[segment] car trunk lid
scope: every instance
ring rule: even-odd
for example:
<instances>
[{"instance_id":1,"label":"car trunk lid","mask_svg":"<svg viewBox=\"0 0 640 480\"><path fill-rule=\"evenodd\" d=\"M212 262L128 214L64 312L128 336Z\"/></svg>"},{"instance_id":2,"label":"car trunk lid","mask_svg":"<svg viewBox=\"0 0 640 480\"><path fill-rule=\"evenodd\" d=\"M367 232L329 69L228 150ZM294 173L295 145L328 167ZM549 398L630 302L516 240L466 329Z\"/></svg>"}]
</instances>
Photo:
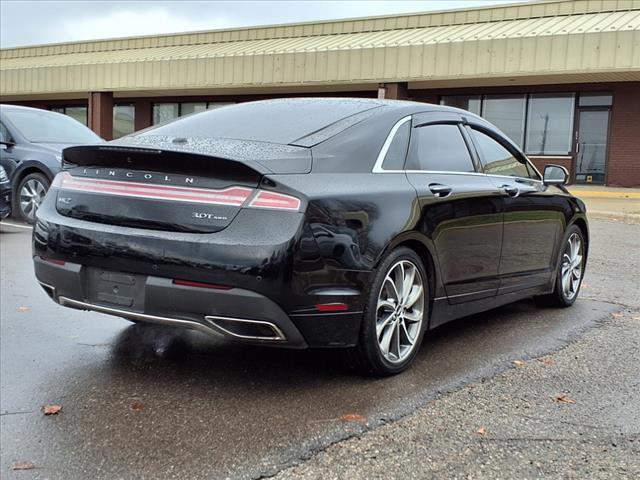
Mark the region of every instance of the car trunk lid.
<instances>
[{"instance_id":1,"label":"car trunk lid","mask_svg":"<svg viewBox=\"0 0 640 480\"><path fill-rule=\"evenodd\" d=\"M56 207L59 213L66 216L94 222L149 229L201 233L212 233L222 230L230 224L240 210L254 198L262 177L271 171L260 163L187 152L125 146L106 145L75 147L64 150L64 171L57 176L53 186L57 188ZM301 156L308 152L300 151Z\"/></svg>"}]
</instances>

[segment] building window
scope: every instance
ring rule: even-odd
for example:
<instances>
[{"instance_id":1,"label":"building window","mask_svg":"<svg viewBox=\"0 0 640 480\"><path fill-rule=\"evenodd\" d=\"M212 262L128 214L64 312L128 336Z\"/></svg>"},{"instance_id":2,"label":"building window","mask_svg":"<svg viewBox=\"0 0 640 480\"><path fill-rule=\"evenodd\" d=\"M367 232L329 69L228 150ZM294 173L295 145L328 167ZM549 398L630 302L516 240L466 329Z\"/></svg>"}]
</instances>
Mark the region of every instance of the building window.
<instances>
[{"instance_id":1,"label":"building window","mask_svg":"<svg viewBox=\"0 0 640 480\"><path fill-rule=\"evenodd\" d=\"M526 100L524 95L514 96L507 96L493 95L491 96L485 96L482 103L482 116L495 125L501 130L514 142L522 148L523 147L524 133L525 111Z\"/></svg>"},{"instance_id":2,"label":"building window","mask_svg":"<svg viewBox=\"0 0 640 480\"><path fill-rule=\"evenodd\" d=\"M179 103L160 103L153 105L153 125L161 123L167 122L176 118L179 116Z\"/></svg>"},{"instance_id":3,"label":"building window","mask_svg":"<svg viewBox=\"0 0 640 480\"><path fill-rule=\"evenodd\" d=\"M208 109L218 108L233 104L232 102L183 102L181 103L157 103L153 104L153 125L155 125L173 120L179 117L190 114L204 111Z\"/></svg>"},{"instance_id":4,"label":"building window","mask_svg":"<svg viewBox=\"0 0 640 480\"><path fill-rule=\"evenodd\" d=\"M470 110L479 109L483 117L494 124L527 153L533 155L567 155L571 153L575 93L560 94L551 94L460 96L443 96L440 103L444 105L456 106ZM581 95L590 104L610 102L611 95L600 93Z\"/></svg>"},{"instance_id":5,"label":"building window","mask_svg":"<svg viewBox=\"0 0 640 480\"><path fill-rule=\"evenodd\" d=\"M579 97L579 107L596 106L612 106L612 96L610 93L596 92L590 92L588 93L581 93Z\"/></svg>"},{"instance_id":6,"label":"building window","mask_svg":"<svg viewBox=\"0 0 640 480\"><path fill-rule=\"evenodd\" d=\"M480 116L481 112L481 95L469 96L455 95L457 96L443 96L441 100L441 104L444 105L459 108L470 111L470 112Z\"/></svg>"},{"instance_id":7,"label":"building window","mask_svg":"<svg viewBox=\"0 0 640 480\"><path fill-rule=\"evenodd\" d=\"M88 121L87 110L89 109L85 106L56 106L50 108L51 111L59 113L65 114L73 118L82 124L86 126Z\"/></svg>"},{"instance_id":8,"label":"building window","mask_svg":"<svg viewBox=\"0 0 640 480\"><path fill-rule=\"evenodd\" d=\"M113 110L113 138L115 139L133 133L135 129L135 107L132 105L114 105Z\"/></svg>"},{"instance_id":9,"label":"building window","mask_svg":"<svg viewBox=\"0 0 640 480\"><path fill-rule=\"evenodd\" d=\"M207 102L186 102L180 104L180 116L201 112L207 110Z\"/></svg>"},{"instance_id":10,"label":"building window","mask_svg":"<svg viewBox=\"0 0 640 480\"><path fill-rule=\"evenodd\" d=\"M527 130L526 153L537 155L568 155L571 151L571 143L573 128L574 94L565 95L531 95L529 100Z\"/></svg>"}]
</instances>

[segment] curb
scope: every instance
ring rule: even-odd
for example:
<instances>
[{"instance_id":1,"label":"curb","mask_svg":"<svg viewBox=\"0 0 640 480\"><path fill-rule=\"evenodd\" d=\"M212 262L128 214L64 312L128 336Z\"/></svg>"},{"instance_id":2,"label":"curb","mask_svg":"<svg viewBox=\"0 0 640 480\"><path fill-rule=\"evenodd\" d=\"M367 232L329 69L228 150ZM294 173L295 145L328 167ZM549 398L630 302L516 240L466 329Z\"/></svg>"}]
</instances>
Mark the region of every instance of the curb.
<instances>
[{"instance_id":1,"label":"curb","mask_svg":"<svg viewBox=\"0 0 640 480\"><path fill-rule=\"evenodd\" d=\"M587 213L587 217L590 219L603 219L608 220L619 221L630 224L640 224L640 214L636 214L606 211L588 210Z\"/></svg>"},{"instance_id":2,"label":"curb","mask_svg":"<svg viewBox=\"0 0 640 480\"><path fill-rule=\"evenodd\" d=\"M636 199L640 200L640 192L612 192L606 191L584 190L575 190L569 189L569 192L573 195L579 198L595 198L618 199Z\"/></svg>"}]
</instances>

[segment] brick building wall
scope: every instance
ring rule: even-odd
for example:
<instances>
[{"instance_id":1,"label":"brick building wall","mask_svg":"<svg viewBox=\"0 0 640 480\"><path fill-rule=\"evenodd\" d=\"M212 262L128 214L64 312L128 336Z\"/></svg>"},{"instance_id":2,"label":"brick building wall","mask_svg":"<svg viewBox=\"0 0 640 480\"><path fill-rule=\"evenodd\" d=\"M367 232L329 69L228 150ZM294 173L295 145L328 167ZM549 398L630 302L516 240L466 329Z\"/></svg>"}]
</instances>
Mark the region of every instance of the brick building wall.
<instances>
[{"instance_id":1,"label":"brick building wall","mask_svg":"<svg viewBox=\"0 0 640 480\"><path fill-rule=\"evenodd\" d=\"M640 186L640 82L617 83L614 93L613 104L610 121L607 179L607 184L613 186Z\"/></svg>"}]
</instances>

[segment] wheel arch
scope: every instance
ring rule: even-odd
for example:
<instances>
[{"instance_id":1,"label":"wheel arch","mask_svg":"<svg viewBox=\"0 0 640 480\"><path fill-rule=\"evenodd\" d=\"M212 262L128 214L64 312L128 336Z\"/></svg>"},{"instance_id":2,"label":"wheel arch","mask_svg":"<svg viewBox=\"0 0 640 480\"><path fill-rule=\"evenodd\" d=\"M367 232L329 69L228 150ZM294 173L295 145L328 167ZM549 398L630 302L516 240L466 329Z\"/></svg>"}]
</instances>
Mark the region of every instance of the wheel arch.
<instances>
[{"instance_id":1,"label":"wheel arch","mask_svg":"<svg viewBox=\"0 0 640 480\"><path fill-rule=\"evenodd\" d=\"M18 167L14 173L13 179L11 179L14 197L17 193L19 185L25 177L31 174L37 173L42 174L47 178L49 182L52 182L54 175L47 168L43 168L38 165L40 164L30 164L22 168Z\"/></svg>"},{"instance_id":2,"label":"wheel arch","mask_svg":"<svg viewBox=\"0 0 640 480\"><path fill-rule=\"evenodd\" d=\"M585 259L585 266L588 259L589 247L590 242L588 225L586 219L580 216L574 219L567 228L572 225L576 225L580 229L584 239L585 243L585 252L587 255L587 259Z\"/></svg>"},{"instance_id":3,"label":"wheel arch","mask_svg":"<svg viewBox=\"0 0 640 480\"><path fill-rule=\"evenodd\" d=\"M432 247L424 240L418 232L413 231L411 232L405 232L399 235L392 241L388 244L379 257L376 266L385 258L388 253L399 247L406 247L416 252L422 261L427 273L427 279L429 291L429 321L433 310L433 304L436 297L436 290L439 284L438 267L435 254Z\"/></svg>"}]
</instances>

